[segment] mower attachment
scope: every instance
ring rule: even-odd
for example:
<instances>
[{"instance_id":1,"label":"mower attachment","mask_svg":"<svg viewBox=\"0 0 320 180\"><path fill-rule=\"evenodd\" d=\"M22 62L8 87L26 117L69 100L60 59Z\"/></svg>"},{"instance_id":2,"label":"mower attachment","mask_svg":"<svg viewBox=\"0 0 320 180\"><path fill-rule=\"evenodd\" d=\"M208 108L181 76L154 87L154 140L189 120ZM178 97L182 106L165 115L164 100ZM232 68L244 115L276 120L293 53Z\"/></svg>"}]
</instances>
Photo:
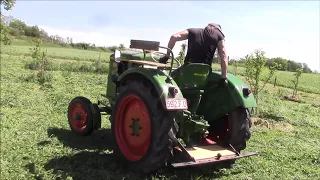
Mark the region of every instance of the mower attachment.
<instances>
[{"instance_id":1,"label":"mower attachment","mask_svg":"<svg viewBox=\"0 0 320 180\"><path fill-rule=\"evenodd\" d=\"M155 51L159 51L159 48L160 42L155 41L151 41L137 40L131 40L130 47L131 48L137 49L150 50Z\"/></svg>"},{"instance_id":2,"label":"mower attachment","mask_svg":"<svg viewBox=\"0 0 320 180\"><path fill-rule=\"evenodd\" d=\"M184 155L190 156L189 157L190 161L172 163L171 165L174 167L178 167L193 166L202 164L215 163L223 161L232 160L255 155L259 154L256 152L250 152L242 154L237 155L237 153L230 149L223 147L220 146L216 144L212 144L214 145L198 146L197 146L189 148L184 148L181 153L188 153Z\"/></svg>"}]
</instances>

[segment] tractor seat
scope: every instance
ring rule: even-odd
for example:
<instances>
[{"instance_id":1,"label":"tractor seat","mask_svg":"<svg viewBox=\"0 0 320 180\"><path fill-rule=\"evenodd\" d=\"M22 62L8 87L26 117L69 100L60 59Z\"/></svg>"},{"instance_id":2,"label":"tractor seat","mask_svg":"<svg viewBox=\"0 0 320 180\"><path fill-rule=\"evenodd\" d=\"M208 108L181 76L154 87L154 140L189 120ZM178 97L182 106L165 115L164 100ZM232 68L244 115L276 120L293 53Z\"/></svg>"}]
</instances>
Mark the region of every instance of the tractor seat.
<instances>
[{"instance_id":1,"label":"tractor seat","mask_svg":"<svg viewBox=\"0 0 320 180\"><path fill-rule=\"evenodd\" d=\"M191 94L198 93L202 94L206 85L207 81L207 77L208 75L211 71L211 66L207 65L208 64L196 63L190 63L177 69L173 76L173 78L183 93Z\"/></svg>"}]
</instances>

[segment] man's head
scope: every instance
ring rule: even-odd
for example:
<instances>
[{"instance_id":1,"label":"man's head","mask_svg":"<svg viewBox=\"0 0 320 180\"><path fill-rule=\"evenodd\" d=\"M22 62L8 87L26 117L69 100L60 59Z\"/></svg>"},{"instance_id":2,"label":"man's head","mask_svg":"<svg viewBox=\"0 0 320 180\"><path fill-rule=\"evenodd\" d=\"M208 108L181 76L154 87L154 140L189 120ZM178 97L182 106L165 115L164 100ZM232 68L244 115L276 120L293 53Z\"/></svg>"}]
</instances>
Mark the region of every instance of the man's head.
<instances>
[{"instance_id":1,"label":"man's head","mask_svg":"<svg viewBox=\"0 0 320 180\"><path fill-rule=\"evenodd\" d=\"M215 33L213 32L217 30L221 32L224 37L223 31L222 33L222 29L220 25L216 23L209 23L204 29L206 34L208 35L213 33Z\"/></svg>"},{"instance_id":2,"label":"man's head","mask_svg":"<svg viewBox=\"0 0 320 180\"><path fill-rule=\"evenodd\" d=\"M218 30L222 31L222 29L220 25L216 23L210 23L206 26L209 28L220 29Z\"/></svg>"}]
</instances>

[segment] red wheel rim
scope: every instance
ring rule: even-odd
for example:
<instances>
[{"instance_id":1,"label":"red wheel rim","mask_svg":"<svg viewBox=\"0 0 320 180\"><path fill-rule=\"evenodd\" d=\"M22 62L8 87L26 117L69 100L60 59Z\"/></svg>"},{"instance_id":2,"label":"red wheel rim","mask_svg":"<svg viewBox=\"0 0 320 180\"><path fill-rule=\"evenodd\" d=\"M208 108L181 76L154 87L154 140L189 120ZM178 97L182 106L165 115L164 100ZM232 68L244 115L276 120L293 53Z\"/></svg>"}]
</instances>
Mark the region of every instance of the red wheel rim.
<instances>
[{"instance_id":1,"label":"red wheel rim","mask_svg":"<svg viewBox=\"0 0 320 180\"><path fill-rule=\"evenodd\" d=\"M121 100L120 104L116 113L115 122L115 137L117 141L119 148L124 156L131 161L135 161L139 160L144 156L148 149L150 144L151 126L149 114L147 108L141 98L132 94L125 97Z\"/></svg>"},{"instance_id":2,"label":"red wheel rim","mask_svg":"<svg viewBox=\"0 0 320 180\"><path fill-rule=\"evenodd\" d=\"M84 131L82 130L86 127L88 119L86 110L85 109L83 105L79 103L75 103L74 105L73 103L70 109L70 113L69 116L73 129L79 132Z\"/></svg>"}]
</instances>

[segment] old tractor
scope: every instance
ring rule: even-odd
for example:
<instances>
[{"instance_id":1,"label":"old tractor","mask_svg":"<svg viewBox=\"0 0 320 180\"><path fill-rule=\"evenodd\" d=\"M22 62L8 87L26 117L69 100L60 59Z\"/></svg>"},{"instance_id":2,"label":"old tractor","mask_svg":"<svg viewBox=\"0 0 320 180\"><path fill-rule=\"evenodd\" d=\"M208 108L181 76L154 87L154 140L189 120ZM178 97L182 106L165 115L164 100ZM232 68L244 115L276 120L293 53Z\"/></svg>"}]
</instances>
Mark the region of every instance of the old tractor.
<instances>
[{"instance_id":1,"label":"old tractor","mask_svg":"<svg viewBox=\"0 0 320 180\"><path fill-rule=\"evenodd\" d=\"M251 121L250 116L250 109L257 106L255 100L248 86L237 77L229 73L227 78L228 84L222 87L218 85L221 74L212 70L211 66L199 63L180 64L174 57L173 53L169 48L161 46L159 42L139 40L131 40L130 49L123 51L116 50L110 57L107 86L106 92L94 103L85 97L79 96L71 101L68 108L68 120L71 130L81 135L89 135L95 130L101 128L101 114L109 115L114 142L104 142L114 144L113 154L118 160L131 169L146 173L153 171L165 166L177 167L213 163L224 161L234 163L236 159L256 155L256 152L239 153L245 149L250 136ZM166 49L171 52L170 60L167 64L159 63L159 58L165 55L158 48ZM181 68L172 68L175 63Z\"/></svg>"}]
</instances>

